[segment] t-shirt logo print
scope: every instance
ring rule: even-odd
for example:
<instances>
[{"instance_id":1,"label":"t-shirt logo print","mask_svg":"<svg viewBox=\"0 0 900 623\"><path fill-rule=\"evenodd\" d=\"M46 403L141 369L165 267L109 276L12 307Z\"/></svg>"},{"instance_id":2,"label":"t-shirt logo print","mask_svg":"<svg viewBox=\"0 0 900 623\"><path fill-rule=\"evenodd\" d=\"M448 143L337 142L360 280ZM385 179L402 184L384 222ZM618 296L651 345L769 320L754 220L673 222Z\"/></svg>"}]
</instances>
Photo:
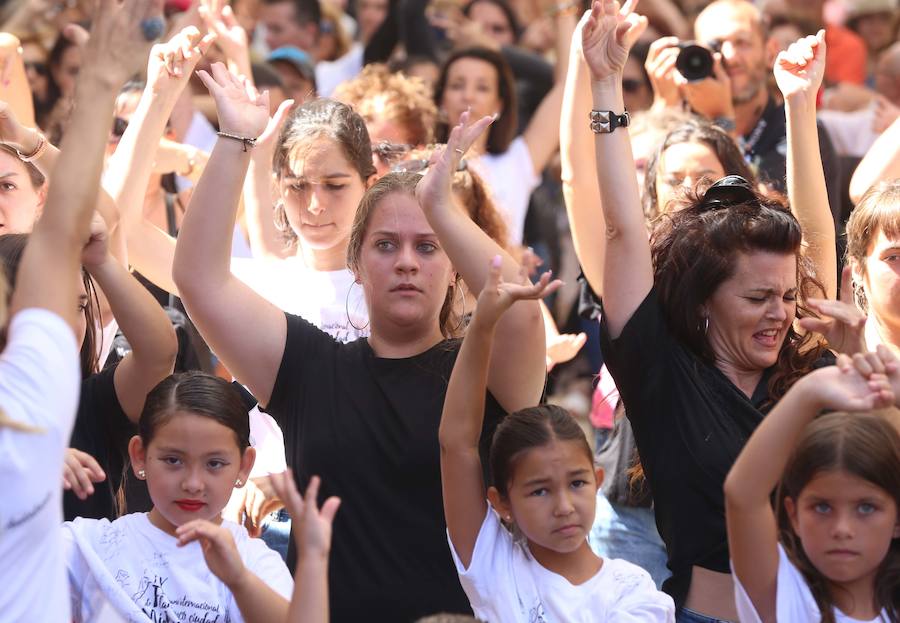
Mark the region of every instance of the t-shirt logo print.
<instances>
[{"instance_id":1,"label":"t-shirt logo print","mask_svg":"<svg viewBox=\"0 0 900 623\"><path fill-rule=\"evenodd\" d=\"M152 623L180 623L184 622L199 623L230 623L230 618L227 613L223 614L217 605L194 602L186 597L170 601L165 594L164 586L169 578L156 575L150 577L146 575L140 581L139 590L131 597Z\"/></svg>"}]
</instances>

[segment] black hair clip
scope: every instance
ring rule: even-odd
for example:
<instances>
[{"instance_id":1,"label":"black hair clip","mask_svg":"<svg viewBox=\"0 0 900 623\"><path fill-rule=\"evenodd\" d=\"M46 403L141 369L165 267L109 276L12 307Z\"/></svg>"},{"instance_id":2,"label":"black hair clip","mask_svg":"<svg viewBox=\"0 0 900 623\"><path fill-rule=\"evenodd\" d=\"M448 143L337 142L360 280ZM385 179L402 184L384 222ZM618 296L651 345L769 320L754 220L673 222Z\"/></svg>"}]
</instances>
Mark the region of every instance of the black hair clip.
<instances>
[{"instance_id":1,"label":"black hair clip","mask_svg":"<svg viewBox=\"0 0 900 623\"><path fill-rule=\"evenodd\" d=\"M720 179L708 188L701 201L701 205L706 208L721 208L755 201L757 197L752 185L743 177L736 175L729 175Z\"/></svg>"}]
</instances>

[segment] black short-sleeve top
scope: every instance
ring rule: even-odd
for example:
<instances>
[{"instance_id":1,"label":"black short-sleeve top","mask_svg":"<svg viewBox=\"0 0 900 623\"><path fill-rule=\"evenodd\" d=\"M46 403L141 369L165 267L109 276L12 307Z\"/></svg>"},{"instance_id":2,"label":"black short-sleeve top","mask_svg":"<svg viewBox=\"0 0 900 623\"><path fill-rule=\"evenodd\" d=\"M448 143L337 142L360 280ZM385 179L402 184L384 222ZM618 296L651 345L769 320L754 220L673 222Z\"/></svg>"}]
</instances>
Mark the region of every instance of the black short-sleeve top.
<instances>
[{"instance_id":1,"label":"black short-sleeve top","mask_svg":"<svg viewBox=\"0 0 900 623\"><path fill-rule=\"evenodd\" d=\"M330 564L331 617L333 622L374 620L407 621L438 612L465 613L471 610L457 578L447 544L442 502L438 429L448 381L460 347L460 340L447 340L414 357L398 359L377 358L365 338L343 345L301 318L288 313L285 351L267 409L283 430L288 461L302 489L313 474L322 477L321 500L332 495L340 496L343 502L336 516ZM482 448L486 447L496 426L505 413L493 397L487 396Z\"/></svg>"},{"instance_id":2,"label":"black short-sleeve top","mask_svg":"<svg viewBox=\"0 0 900 623\"><path fill-rule=\"evenodd\" d=\"M656 292L653 288L628 321L619 337L611 340L606 322L601 318L601 347L605 361L617 385L633 430L644 471L653 496L657 526L668 550L668 565L673 574L663 586L681 606L690 586L691 568L695 565L722 573L730 573L725 515L723 485L727 474L750 435L762 420L768 401L767 383L771 370L765 372L752 397L748 398L719 370L691 352L670 334Z\"/></svg>"}]
</instances>

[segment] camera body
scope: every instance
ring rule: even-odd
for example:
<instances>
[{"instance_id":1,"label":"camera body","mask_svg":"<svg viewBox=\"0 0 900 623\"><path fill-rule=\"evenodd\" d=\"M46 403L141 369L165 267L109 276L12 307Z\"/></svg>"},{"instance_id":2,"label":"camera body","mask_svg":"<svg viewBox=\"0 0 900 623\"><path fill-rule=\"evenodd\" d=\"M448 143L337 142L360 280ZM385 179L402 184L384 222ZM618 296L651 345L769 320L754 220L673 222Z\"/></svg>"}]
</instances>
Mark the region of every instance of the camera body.
<instances>
[{"instance_id":1,"label":"camera body","mask_svg":"<svg viewBox=\"0 0 900 623\"><path fill-rule=\"evenodd\" d=\"M708 47L695 41L685 41L678 44L680 50L676 60L676 67L683 77L690 82L698 81L714 76L714 60L713 53L720 51L721 43L717 41L712 41Z\"/></svg>"}]
</instances>

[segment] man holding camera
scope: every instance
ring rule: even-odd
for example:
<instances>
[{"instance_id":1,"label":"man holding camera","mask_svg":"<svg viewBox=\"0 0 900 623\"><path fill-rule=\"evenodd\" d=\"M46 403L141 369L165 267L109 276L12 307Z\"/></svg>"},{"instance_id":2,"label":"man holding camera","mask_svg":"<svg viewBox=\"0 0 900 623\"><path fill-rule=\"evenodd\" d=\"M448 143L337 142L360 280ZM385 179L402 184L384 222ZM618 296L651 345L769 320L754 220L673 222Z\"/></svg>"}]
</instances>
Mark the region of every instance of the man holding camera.
<instances>
[{"instance_id":1,"label":"man holding camera","mask_svg":"<svg viewBox=\"0 0 900 623\"><path fill-rule=\"evenodd\" d=\"M651 46L647 67L659 102L670 106L684 103L696 113L709 119L733 135L741 146L747 159L758 172L760 179L779 192L786 193L786 164L787 144L784 106L777 104L766 87L769 70L766 54L767 39L761 14L754 4L745 0L715 0L699 14L694 25L696 42L681 42L671 37L660 39ZM838 216L840 209L840 167L828 133L819 124L819 141L832 213Z\"/></svg>"}]
</instances>

